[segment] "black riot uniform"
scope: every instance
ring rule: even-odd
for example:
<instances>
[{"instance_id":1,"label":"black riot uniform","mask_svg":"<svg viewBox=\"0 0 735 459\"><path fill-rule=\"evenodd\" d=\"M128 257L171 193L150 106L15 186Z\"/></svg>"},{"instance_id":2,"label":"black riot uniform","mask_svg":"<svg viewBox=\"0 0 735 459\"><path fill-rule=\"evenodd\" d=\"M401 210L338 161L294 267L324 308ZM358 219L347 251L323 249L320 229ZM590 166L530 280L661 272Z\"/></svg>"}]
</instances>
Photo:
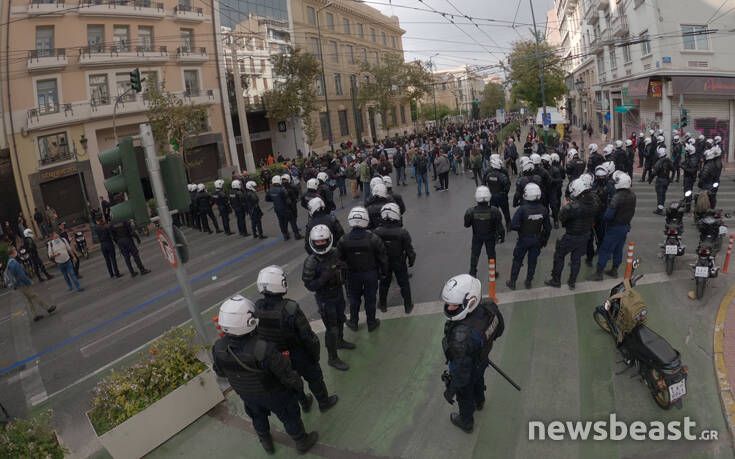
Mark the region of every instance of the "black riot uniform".
<instances>
[{"instance_id":1,"label":"black riot uniform","mask_svg":"<svg viewBox=\"0 0 735 459\"><path fill-rule=\"evenodd\" d=\"M483 184L488 187L491 193L491 199L490 203L500 209L504 216L506 225L509 229L511 219L509 210L508 195L511 185L507 173L504 169L500 169L490 168L486 173L483 179Z\"/></svg>"},{"instance_id":2,"label":"black riot uniform","mask_svg":"<svg viewBox=\"0 0 735 459\"><path fill-rule=\"evenodd\" d=\"M117 244L132 277L139 275L133 268L131 261L132 256L141 274L148 274L150 271L145 268L140 258L138 250L133 240L135 238L140 245L141 240L129 222L119 221L114 221L111 227L113 238Z\"/></svg>"},{"instance_id":3,"label":"black riot uniform","mask_svg":"<svg viewBox=\"0 0 735 459\"><path fill-rule=\"evenodd\" d=\"M384 205L388 203L393 202L389 197L384 198L376 195L372 195L367 202L367 208L370 220L368 228L372 230L376 228L381 225L382 221L380 214L381 210Z\"/></svg>"},{"instance_id":4,"label":"black riot uniform","mask_svg":"<svg viewBox=\"0 0 735 459\"><path fill-rule=\"evenodd\" d=\"M628 162L626 171L631 178L632 181L633 177L633 172L634 168L636 151L635 147L631 144L632 145L626 146L626 151Z\"/></svg>"},{"instance_id":5,"label":"black riot uniform","mask_svg":"<svg viewBox=\"0 0 735 459\"><path fill-rule=\"evenodd\" d=\"M455 321L448 320L445 325L442 345L445 357L449 365L449 376L445 381L446 387L444 396L451 404L456 396L459 407L459 419L453 418L453 422L469 433L473 427L475 410L480 410L484 406L485 394L484 373L489 364L489 354L492 349L493 342L502 336L504 329L504 320L496 304L490 299L483 299L474 310L467 315L463 320Z\"/></svg>"},{"instance_id":6,"label":"black riot uniform","mask_svg":"<svg viewBox=\"0 0 735 459\"><path fill-rule=\"evenodd\" d=\"M324 254L311 253L306 259L303 266L302 279L306 288L314 292L320 315L325 327L325 345L328 351L330 362L338 358L337 349L355 349L355 345L344 340L344 325L346 321L345 311L346 307L343 288L346 281L346 266L340 257L337 249L333 247Z\"/></svg>"},{"instance_id":7,"label":"black riot uniform","mask_svg":"<svg viewBox=\"0 0 735 459\"><path fill-rule=\"evenodd\" d=\"M296 235L298 232L298 225L297 221L298 215L298 205L300 197L301 191L299 185L288 182L282 185L288 197L288 204L290 208L289 217L290 225Z\"/></svg>"},{"instance_id":8,"label":"black riot uniform","mask_svg":"<svg viewBox=\"0 0 735 459\"><path fill-rule=\"evenodd\" d=\"M587 171L594 175L596 167L605 162L605 158L596 151L590 154L587 164Z\"/></svg>"},{"instance_id":9,"label":"black riot uniform","mask_svg":"<svg viewBox=\"0 0 735 459\"><path fill-rule=\"evenodd\" d=\"M541 178L541 182L540 186L542 193L541 198L541 202L548 207L550 200L551 183L552 183L550 174L542 164L539 164L535 166L533 173L537 176Z\"/></svg>"},{"instance_id":10,"label":"black riot uniform","mask_svg":"<svg viewBox=\"0 0 735 459\"><path fill-rule=\"evenodd\" d=\"M502 222L503 216L496 206L492 206L486 202L481 202L466 211L464 218L464 226L467 228L472 227L473 234L472 239L470 265L469 274L476 278L477 270L477 265L482 248L484 244L489 261L496 258L495 247L496 241L504 242L506 233Z\"/></svg>"},{"instance_id":11,"label":"black riot uniform","mask_svg":"<svg viewBox=\"0 0 735 459\"><path fill-rule=\"evenodd\" d=\"M716 196L718 188L714 187L714 183L719 182L722 169L722 164L719 157L718 157L705 161L702 167L698 184L699 188L708 192L710 203L710 208L715 208L717 200Z\"/></svg>"},{"instance_id":12,"label":"black riot uniform","mask_svg":"<svg viewBox=\"0 0 735 459\"><path fill-rule=\"evenodd\" d=\"M338 219L325 209L323 210L317 211L310 217L305 229L305 249L308 254L314 253L313 252L309 243L309 236L312 229L316 226L322 224L327 226L331 231L333 239L333 244L336 244L344 235L344 230Z\"/></svg>"},{"instance_id":13,"label":"black riot uniform","mask_svg":"<svg viewBox=\"0 0 735 459\"><path fill-rule=\"evenodd\" d=\"M517 179L516 184L516 188L515 193L513 199L513 207L517 207L523 203L523 199L522 198L524 193L525 187L528 183L534 183L538 185L542 192L541 201L544 202L544 196L545 192L543 183L542 178L533 171L523 172L521 176Z\"/></svg>"},{"instance_id":14,"label":"black riot uniform","mask_svg":"<svg viewBox=\"0 0 735 459\"><path fill-rule=\"evenodd\" d=\"M110 278L118 277L122 277L119 271L116 259L114 239L113 233L110 227L103 221L98 221L95 227L95 231L101 247L101 251L103 255Z\"/></svg>"},{"instance_id":15,"label":"black riot uniform","mask_svg":"<svg viewBox=\"0 0 735 459\"><path fill-rule=\"evenodd\" d=\"M279 351L288 352L291 363L295 371L306 380L312 393L318 402L320 410L324 411L336 403L338 399L336 395L329 396L320 365L320 350L319 339L313 331L306 317L296 302L279 295L266 294L255 303L256 315L259 321L256 331L259 338L275 343ZM305 412L309 409L312 401L303 391L296 395Z\"/></svg>"},{"instance_id":16,"label":"black riot uniform","mask_svg":"<svg viewBox=\"0 0 735 459\"><path fill-rule=\"evenodd\" d=\"M578 156L575 156L572 160L568 161L565 168L567 177L570 183L580 177L585 171L586 164L584 160Z\"/></svg>"},{"instance_id":17,"label":"black riot uniform","mask_svg":"<svg viewBox=\"0 0 735 459\"><path fill-rule=\"evenodd\" d=\"M404 201L399 193L395 192L392 187L387 188L389 200L396 203L399 207L400 213L402 216L406 211L406 207Z\"/></svg>"},{"instance_id":18,"label":"black riot uniform","mask_svg":"<svg viewBox=\"0 0 735 459\"><path fill-rule=\"evenodd\" d=\"M258 338L256 333L251 332L242 336L225 335L212 346L213 368L218 376L227 378L232 388L242 399L247 413L252 420L253 426L266 451L273 452L273 445L268 418L271 412L275 414L283 424L286 432L295 441L298 450L304 452L308 449L308 445L315 442L316 433L306 434L295 393L303 393L303 382L291 365L289 358L281 353L274 344Z\"/></svg>"},{"instance_id":19,"label":"black riot uniform","mask_svg":"<svg viewBox=\"0 0 735 459\"><path fill-rule=\"evenodd\" d=\"M530 288L535 272L538 258L542 248L546 246L549 237L551 233L551 226L548 209L539 202L535 201L522 204L514 215L510 229L518 232L518 240L513 252L513 260L510 277L506 285L515 290L515 284L522 266L524 257L528 254L528 266L525 284L526 288Z\"/></svg>"},{"instance_id":20,"label":"black riot uniform","mask_svg":"<svg viewBox=\"0 0 735 459\"><path fill-rule=\"evenodd\" d=\"M348 265L348 282L347 289L350 305L350 317L347 324L353 331L357 331L359 311L363 295L365 299L365 310L367 318L368 330L371 331L378 327L380 322L376 317L376 296L378 288L378 278L389 271L388 260L385 246L380 237L368 230L361 228L353 228L350 232L340 239L337 245L341 259Z\"/></svg>"},{"instance_id":21,"label":"black riot uniform","mask_svg":"<svg viewBox=\"0 0 735 459\"><path fill-rule=\"evenodd\" d=\"M561 205L562 192L565 175L564 170L559 162L555 162L550 165L549 170L551 181L551 186L549 200L549 206L553 220L554 228L558 228L558 217Z\"/></svg>"},{"instance_id":22,"label":"black riot uniform","mask_svg":"<svg viewBox=\"0 0 735 459\"><path fill-rule=\"evenodd\" d=\"M628 173L628 165L629 161L628 152L621 147L615 149L612 154L612 161L614 162L616 171L622 171Z\"/></svg>"},{"instance_id":23,"label":"black riot uniform","mask_svg":"<svg viewBox=\"0 0 735 459\"><path fill-rule=\"evenodd\" d=\"M317 191L311 189L307 189L305 193L302 195L301 200L301 205L303 208L308 210L308 204L311 199L318 197L320 197Z\"/></svg>"},{"instance_id":24,"label":"black riot uniform","mask_svg":"<svg viewBox=\"0 0 735 459\"><path fill-rule=\"evenodd\" d=\"M336 210L336 206L333 199L333 192L334 188L328 184L320 181L317 190L319 197L321 197L325 204L326 209L330 212Z\"/></svg>"},{"instance_id":25,"label":"black riot uniform","mask_svg":"<svg viewBox=\"0 0 735 459\"><path fill-rule=\"evenodd\" d=\"M379 292L379 306L382 312L387 312L387 296L394 274L404 302L404 309L406 313L411 313L413 306L408 271L408 267L413 267L416 257L409 232L402 226L400 221L384 220L382 225L375 230L375 234L381 238L386 248L388 258L389 270L380 281Z\"/></svg>"},{"instance_id":26,"label":"black riot uniform","mask_svg":"<svg viewBox=\"0 0 735 459\"><path fill-rule=\"evenodd\" d=\"M263 213L259 205L259 198L255 192L251 190L245 190L244 195L245 193L246 212L250 215L253 234L253 238L258 237L262 239L266 237L263 232L261 218L262 220Z\"/></svg>"},{"instance_id":27,"label":"black riot uniform","mask_svg":"<svg viewBox=\"0 0 735 459\"><path fill-rule=\"evenodd\" d=\"M683 187L684 191L692 190L696 181L697 175L699 168L700 163L699 158L695 153L686 153L684 161L682 167L684 174L683 183Z\"/></svg>"},{"instance_id":28,"label":"black riot uniform","mask_svg":"<svg viewBox=\"0 0 735 459\"><path fill-rule=\"evenodd\" d=\"M680 178L680 173L682 156L684 152L683 144L678 140L674 140L672 144L672 156L674 172L676 177L676 181L678 182Z\"/></svg>"},{"instance_id":29,"label":"black riot uniform","mask_svg":"<svg viewBox=\"0 0 735 459\"><path fill-rule=\"evenodd\" d=\"M53 278L47 271L38 253L37 247L32 237L23 237L23 246L28 254L36 277L38 278L41 283L45 280L41 276L41 272L46 276L46 280L49 280Z\"/></svg>"},{"instance_id":30,"label":"black riot uniform","mask_svg":"<svg viewBox=\"0 0 735 459\"><path fill-rule=\"evenodd\" d=\"M205 231L211 234L212 232L209 226L208 218L212 220L214 226L217 233L221 232L219 226L212 210L213 200L212 196L205 190L197 192L196 197L197 204L196 206L198 210L200 219L200 223L202 227L202 231Z\"/></svg>"},{"instance_id":31,"label":"black riot uniform","mask_svg":"<svg viewBox=\"0 0 735 459\"><path fill-rule=\"evenodd\" d=\"M641 183L646 181L646 177L650 178L653 174L653 167L656 161L657 154L656 153L656 143L654 143L652 138L650 143L645 146L644 153L645 157L643 174L641 179Z\"/></svg>"},{"instance_id":32,"label":"black riot uniform","mask_svg":"<svg viewBox=\"0 0 735 459\"><path fill-rule=\"evenodd\" d=\"M239 189L232 189L229 198L235 214L238 233L239 234L244 237L249 236L247 229L246 217L247 213L247 205L245 193ZM254 238L258 236L254 234Z\"/></svg>"},{"instance_id":33,"label":"black riot uniform","mask_svg":"<svg viewBox=\"0 0 735 459\"><path fill-rule=\"evenodd\" d=\"M674 170L674 165L670 158L665 156L658 159L654 165L652 173L649 177L648 183L650 184L654 178L656 179L655 188L657 196L657 206L656 213L663 214L667 189L673 178Z\"/></svg>"},{"instance_id":34,"label":"black riot uniform","mask_svg":"<svg viewBox=\"0 0 735 459\"><path fill-rule=\"evenodd\" d=\"M197 230L202 231L201 221L197 205L197 192L198 191L194 190L189 192L190 196L190 202L189 213L191 217L192 226Z\"/></svg>"},{"instance_id":35,"label":"black riot uniform","mask_svg":"<svg viewBox=\"0 0 735 459\"><path fill-rule=\"evenodd\" d=\"M586 261L587 265L592 267L592 261L596 252L599 252L601 246L604 240L606 228L604 216L609 201L611 200L615 193L614 183L607 177L596 177L592 185L591 192L595 194L599 205L598 210L592 230L591 235L587 242Z\"/></svg>"},{"instance_id":36,"label":"black riot uniform","mask_svg":"<svg viewBox=\"0 0 735 459\"><path fill-rule=\"evenodd\" d=\"M560 212L560 220L566 232L556 243L551 279L545 281L546 284L555 287L560 287L560 281L566 255L570 253L571 263L570 273L568 284L572 290L575 286L581 263L581 257L585 253L587 242L599 208L599 204L596 195L588 189L563 206Z\"/></svg>"},{"instance_id":37,"label":"black riot uniform","mask_svg":"<svg viewBox=\"0 0 735 459\"><path fill-rule=\"evenodd\" d=\"M218 208L219 214L222 221L222 227L226 235L231 235L229 218L230 218L231 207L230 200L227 194L226 195L222 189L216 189L213 197L214 201Z\"/></svg>"}]
</instances>

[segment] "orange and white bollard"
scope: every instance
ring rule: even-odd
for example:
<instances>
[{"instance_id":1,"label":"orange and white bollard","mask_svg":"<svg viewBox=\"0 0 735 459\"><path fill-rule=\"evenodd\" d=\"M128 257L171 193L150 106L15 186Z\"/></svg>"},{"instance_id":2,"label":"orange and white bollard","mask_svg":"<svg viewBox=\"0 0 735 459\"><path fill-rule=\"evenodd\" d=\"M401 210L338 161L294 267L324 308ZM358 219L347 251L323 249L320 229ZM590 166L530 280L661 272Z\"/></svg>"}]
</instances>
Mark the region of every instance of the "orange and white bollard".
<instances>
[{"instance_id":1,"label":"orange and white bollard","mask_svg":"<svg viewBox=\"0 0 735 459\"><path fill-rule=\"evenodd\" d=\"M633 260L634 246L634 242L629 242L628 252L626 266L625 279L630 279L632 274Z\"/></svg>"},{"instance_id":2,"label":"orange and white bollard","mask_svg":"<svg viewBox=\"0 0 735 459\"><path fill-rule=\"evenodd\" d=\"M488 268L489 276L489 298L496 302L497 302L496 293L496 282L495 259L490 259Z\"/></svg>"},{"instance_id":3,"label":"orange and white bollard","mask_svg":"<svg viewBox=\"0 0 735 459\"><path fill-rule=\"evenodd\" d=\"M728 248L725 260L722 271L724 273L728 273L728 267L731 256L731 254L733 247L733 243L735 238L735 234L731 234L729 238L729 241Z\"/></svg>"}]
</instances>

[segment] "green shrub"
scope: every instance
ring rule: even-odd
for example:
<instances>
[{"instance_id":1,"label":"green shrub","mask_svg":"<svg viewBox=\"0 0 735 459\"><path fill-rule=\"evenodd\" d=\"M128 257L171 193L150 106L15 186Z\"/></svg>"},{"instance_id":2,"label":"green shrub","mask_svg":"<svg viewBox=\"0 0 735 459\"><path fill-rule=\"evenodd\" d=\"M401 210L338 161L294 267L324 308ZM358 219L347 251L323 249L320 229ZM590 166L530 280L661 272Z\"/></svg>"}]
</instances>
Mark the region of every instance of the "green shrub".
<instances>
[{"instance_id":1,"label":"green shrub","mask_svg":"<svg viewBox=\"0 0 735 459\"><path fill-rule=\"evenodd\" d=\"M520 127L520 121L513 121L500 130L500 132L498 135L498 142L502 142L508 139L511 135L515 135L516 129Z\"/></svg>"},{"instance_id":2,"label":"green shrub","mask_svg":"<svg viewBox=\"0 0 735 459\"><path fill-rule=\"evenodd\" d=\"M4 426L0 427L0 457L7 458L46 458L61 459L67 451L60 445L51 424L53 414L50 410L32 419L14 419Z\"/></svg>"},{"instance_id":3,"label":"green shrub","mask_svg":"<svg viewBox=\"0 0 735 459\"><path fill-rule=\"evenodd\" d=\"M141 360L132 366L119 371L115 371L98 383L93 390L93 405L88 416L98 435L103 434L140 412L207 369L205 364L196 358L197 352L205 349L195 343L195 330L191 327L173 329L152 344L147 355L141 354Z\"/></svg>"}]
</instances>

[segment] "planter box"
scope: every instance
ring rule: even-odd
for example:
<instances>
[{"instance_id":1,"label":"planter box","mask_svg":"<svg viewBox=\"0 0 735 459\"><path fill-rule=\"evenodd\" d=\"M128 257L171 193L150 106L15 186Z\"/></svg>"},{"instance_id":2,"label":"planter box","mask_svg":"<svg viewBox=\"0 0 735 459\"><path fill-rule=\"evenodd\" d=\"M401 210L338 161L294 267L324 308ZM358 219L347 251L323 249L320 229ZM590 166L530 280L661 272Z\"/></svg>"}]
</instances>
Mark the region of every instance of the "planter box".
<instances>
[{"instance_id":1,"label":"planter box","mask_svg":"<svg viewBox=\"0 0 735 459\"><path fill-rule=\"evenodd\" d=\"M181 386L152 405L104 434L98 436L101 443L115 459L131 458L140 458L165 442L219 403L225 399L218 385L216 376L211 369L207 369L184 385Z\"/></svg>"}]
</instances>

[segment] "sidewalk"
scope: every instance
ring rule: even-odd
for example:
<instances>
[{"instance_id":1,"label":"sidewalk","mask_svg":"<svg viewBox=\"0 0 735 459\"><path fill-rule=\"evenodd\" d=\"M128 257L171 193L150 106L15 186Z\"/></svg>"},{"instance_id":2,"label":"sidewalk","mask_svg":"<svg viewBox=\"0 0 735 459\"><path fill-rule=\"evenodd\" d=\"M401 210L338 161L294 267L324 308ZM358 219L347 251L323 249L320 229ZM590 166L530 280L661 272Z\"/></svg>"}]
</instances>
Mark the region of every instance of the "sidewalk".
<instances>
[{"instance_id":1,"label":"sidewalk","mask_svg":"<svg viewBox=\"0 0 735 459\"><path fill-rule=\"evenodd\" d=\"M714 346L714 362L722 406L728 425L731 434L735 437L735 285L725 295L720 306L715 323Z\"/></svg>"}]
</instances>

